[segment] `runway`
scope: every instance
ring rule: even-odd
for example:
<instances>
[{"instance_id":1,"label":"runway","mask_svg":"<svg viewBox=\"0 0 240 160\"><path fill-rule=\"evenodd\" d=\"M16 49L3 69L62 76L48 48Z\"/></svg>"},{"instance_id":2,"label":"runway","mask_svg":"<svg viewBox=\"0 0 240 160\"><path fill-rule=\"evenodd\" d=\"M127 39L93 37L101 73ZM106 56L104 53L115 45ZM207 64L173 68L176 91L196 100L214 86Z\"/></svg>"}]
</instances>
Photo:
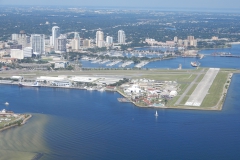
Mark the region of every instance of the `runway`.
<instances>
[{"instance_id":1,"label":"runway","mask_svg":"<svg viewBox=\"0 0 240 160\"><path fill-rule=\"evenodd\" d=\"M200 106L205 97L208 92L208 91L217 75L220 69L221 68L210 68L206 73L202 80L201 81L197 86L194 91L189 98L185 104L187 106Z\"/></svg>"}]
</instances>

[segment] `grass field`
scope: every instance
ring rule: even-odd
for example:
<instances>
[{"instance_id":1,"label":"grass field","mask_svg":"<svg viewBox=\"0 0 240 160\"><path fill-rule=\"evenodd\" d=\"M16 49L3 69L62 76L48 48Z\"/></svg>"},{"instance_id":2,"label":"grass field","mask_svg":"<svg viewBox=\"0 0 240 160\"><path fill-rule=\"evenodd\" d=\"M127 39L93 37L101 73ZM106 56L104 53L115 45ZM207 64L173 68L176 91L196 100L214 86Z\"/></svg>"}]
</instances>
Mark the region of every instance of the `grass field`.
<instances>
[{"instance_id":1,"label":"grass field","mask_svg":"<svg viewBox=\"0 0 240 160\"><path fill-rule=\"evenodd\" d=\"M17 119L13 117L7 119L12 119L9 121L1 120L3 118L4 119L7 117L1 117L0 115L0 121L1 121L0 124L0 129L4 127L5 124L11 123L15 121Z\"/></svg>"},{"instance_id":2,"label":"grass field","mask_svg":"<svg viewBox=\"0 0 240 160\"><path fill-rule=\"evenodd\" d=\"M216 105L217 105L218 102L222 95L223 90L225 86L223 85L226 83L228 76L229 73L227 72L221 72L223 71L219 72L214 81L212 85L209 90L208 94L207 95L203 101L201 105L201 107L212 107Z\"/></svg>"}]
</instances>

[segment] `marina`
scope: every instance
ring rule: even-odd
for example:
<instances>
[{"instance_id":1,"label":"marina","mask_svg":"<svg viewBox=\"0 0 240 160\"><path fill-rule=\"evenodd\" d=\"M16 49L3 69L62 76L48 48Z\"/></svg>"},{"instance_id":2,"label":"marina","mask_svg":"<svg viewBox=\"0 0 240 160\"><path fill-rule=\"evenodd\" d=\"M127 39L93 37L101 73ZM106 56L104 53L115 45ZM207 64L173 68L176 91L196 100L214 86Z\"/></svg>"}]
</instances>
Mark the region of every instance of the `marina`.
<instances>
[{"instance_id":1,"label":"marina","mask_svg":"<svg viewBox=\"0 0 240 160\"><path fill-rule=\"evenodd\" d=\"M123 68L130 65L134 63L133 61L129 61L125 62L123 64L119 65L119 67L123 67Z\"/></svg>"},{"instance_id":2,"label":"marina","mask_svg":"<svg viewBox=\"0 0 240 160\"><path fill-rule=\"evenodd\" d=\"M143 61L138 64L134 66L137 68L141 68L149 63L148 61Z\"/></svg>"},{"instance_id":3,"label":"marina","mask_svg":"<svg viewBox=\"0 0 240 160\"><path fill-rule=\"evenodd\" d=\"M112 66L116 65L121 62L123 61L121 60L118 60L114 61L110 63L109 63L105 66Z\"/></svg>"}]
</instances>

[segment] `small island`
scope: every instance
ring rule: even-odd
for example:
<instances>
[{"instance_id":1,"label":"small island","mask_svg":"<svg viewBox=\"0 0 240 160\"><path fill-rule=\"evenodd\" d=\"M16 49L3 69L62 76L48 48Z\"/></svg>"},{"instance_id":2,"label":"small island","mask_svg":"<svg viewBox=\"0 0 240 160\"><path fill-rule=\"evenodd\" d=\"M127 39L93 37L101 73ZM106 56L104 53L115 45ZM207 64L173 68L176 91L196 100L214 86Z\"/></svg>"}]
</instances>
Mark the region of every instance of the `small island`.
<instances>
[{"instance_id":1,"label":"small island","mask_svg":"<svg viewBox=\"0 0 240 160\"><path fill-rule=\"evenodd\" d=\"M8 111L4 109L1 111L0 112L0 132L7 129L17 126L20 126L26 123L26 121L32 117L32 115L30 114L17 114L11 111Z\"/></svg>"}]
</instances>

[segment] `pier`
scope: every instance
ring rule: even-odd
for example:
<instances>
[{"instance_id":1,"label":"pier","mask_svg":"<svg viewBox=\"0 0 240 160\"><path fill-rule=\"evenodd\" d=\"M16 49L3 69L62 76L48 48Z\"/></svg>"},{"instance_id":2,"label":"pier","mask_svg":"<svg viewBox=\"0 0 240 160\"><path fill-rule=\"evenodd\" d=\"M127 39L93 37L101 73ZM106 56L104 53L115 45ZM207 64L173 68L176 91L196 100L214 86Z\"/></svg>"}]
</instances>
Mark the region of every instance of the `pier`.
<instances>
[{"instance_id":1,"label":"pier","mask_svg":"<svg viewBox=\"0 0 240 160\"><path fill-rule=\"evenodd\" d=\"M135 62L132 61L128 61L120 65L118 66L120 67L125 67L132 64L133 63Z\"/></svg>"}]
</instances>

